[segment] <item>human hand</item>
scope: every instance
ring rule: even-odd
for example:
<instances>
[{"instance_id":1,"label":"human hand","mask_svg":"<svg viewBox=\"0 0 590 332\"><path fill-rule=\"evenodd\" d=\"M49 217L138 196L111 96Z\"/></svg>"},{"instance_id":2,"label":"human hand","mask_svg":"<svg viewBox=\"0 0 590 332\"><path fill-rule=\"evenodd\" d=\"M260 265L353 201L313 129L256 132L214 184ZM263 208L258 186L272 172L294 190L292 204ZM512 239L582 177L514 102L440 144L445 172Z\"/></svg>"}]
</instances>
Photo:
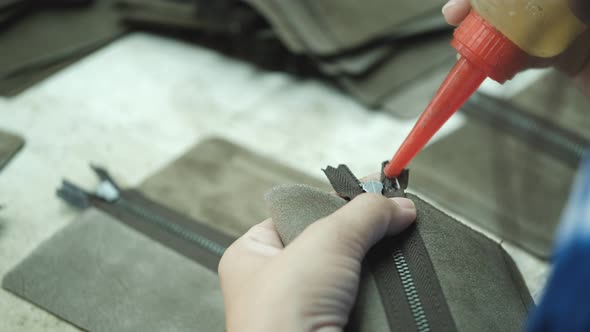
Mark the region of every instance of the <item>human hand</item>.
<instances>
[{"instance_id":1,"label":"human hand","mask_svg":"<svg viewBox=\"0 0 590 332\"><path fill-rule=\"evenodd\" d=\"M546 59L530 57L530 67L543 67L554 66L571 76L585 94L590 98L590 29L588 29L562 54L552 58ZM448 23L452 25L459 25L468 14L471 8L469 0L450 0L443 8L443 14ZM573 13L590 26L590 1L586 0L569 0Z\"/></svg>"},{"instance_id":2,"label":"human hand","mask_svg":"<svg viewBox=\"0 0 590 332\"><path fill-rule=\"evenodd\" d=\"M360 277L361 262L369 249L385 236L400 233L416 219L416 211L413 201L403 198L388 199L376 194L362 194L331 215L316 222L307 228L288 247L284 247L270 219L255 226L228 248L219 264L219 274L225 302L227 330L231 332L244 331L342 331L347 322L350 311L356 299Z\"/></svg>"}]
</instances>

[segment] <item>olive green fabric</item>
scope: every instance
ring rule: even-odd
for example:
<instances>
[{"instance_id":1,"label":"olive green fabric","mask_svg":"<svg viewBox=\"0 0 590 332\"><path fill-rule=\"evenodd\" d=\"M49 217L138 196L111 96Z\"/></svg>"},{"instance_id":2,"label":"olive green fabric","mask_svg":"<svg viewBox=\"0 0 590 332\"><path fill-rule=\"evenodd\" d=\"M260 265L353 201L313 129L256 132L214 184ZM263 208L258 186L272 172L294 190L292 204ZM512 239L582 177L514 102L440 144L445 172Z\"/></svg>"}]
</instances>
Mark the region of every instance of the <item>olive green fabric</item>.
<instances>
[{"instance_id":1,"label":"olive green fabric","mask_svg":"<svg viewBox=\"0 0 590 332\"><path fill-rule=\"evenodd\" d=\"M449 217L416 196L408 195L416 204L418 210L417 229L421 235L454 320L459 331L521 331L532 301L521 276L508 256L499 245L477 232ZM267 195L273 220L284 243L289 244L306 226L331 213L346 203L344 200L313 188L295 185L277 187ZM380 331L387 330L387 322L383 307L376 306L380 301L371 273L363 271L358 300L351 315L351 323L348 327L348 331ZM382 241L392 241L390 237Z\"/></svg>"},{"instance_id":2,"label":"olive green fabric","mask_svg":"<svg viewBox=\"0 0 590 332\"><path fill-rule=\"evenodd\" d=\"M0 130L0 171L2 170L24 145L25 141L20 137L14 134Z\"/></svg>"},{"instance_id":3,"label":"olive green fabric","mask_svg":"<svg viewBox=\"0 0 590 332\"><path fill-rule=\"evenodd\" d=\"M540 257L548 258L551 251L553 235L569 193L576 169L498 128L493 127L486 123L475 120L469 120L466 125L455 132L425 149L410 164L412 175L411 188L425 195L442 206L498 236L503 239L508 240Z\"/></svg>"},{"instance_id":4,"label":"olive green fabric","mask_svg":"<svg viewBox=\"0 0 590 332\"><path fill-rule=\"evenodd\" d=\"M417 95L412 93L410 104L422 101L428 102L427 96L431 97L438 88L442 82L439 75L433 76L433 73L444 72L448 73L455 59L455 52L449 43L451 37L447 34L438 34L425 38L417 38L398 44L394 54L372 71L366 75L356 77L350 76L338 76L337 81L348 91L365 104L375 107L385 107L390 113L408 117L418 115L423 109L416 111L405 108L394 107L397 98L408 99L403 90L412 89L421 93Z\"/></svg>"},{"instance_id":5,"label":"olive green fabric","mask_svg":"<svg viewBox=\"0 0 590 332\"><path fill-rule=\"evenodd\" d=\"M412 81L403 83L387 96L380 101L378 106L381 110L398 118L410 118L415 119L423 112L434 95L438 90L451 69L455 61L455 57L450 57L444 62L431 68Z\"/></svg>"},{"instance_id":6,"label":"olive green fabric","mask_svg":"<svg viewBox=\"0 0 590 332\"><path fill-rule=\"evenodd\" d=\"M316 61L321 70L327 75L336 76L340 75L347 76L356 76L365 75L373 70L377 70L381 64L388 60L391 56L395 54L396 48L394 44L384 44L363 51L350 54L345 54L334 57L326 58L317 58Z\"/></svg>"},{"instance_id":7,"label":"olive green fabric","mask_svg":"<svg viewBox=\"0 0 590 332\"><path fill-rule=\"evenodd\" d=\"M249 2L267 18L284 41L292 51L318 55L331 55L360 46L374 40L428 31L446 25L442 20L433 21L434 15L440 15L440 9L444 4L445 0L426 0L422 1L400 0L372 0L368 1L346 0L285 1L267 0L249 0ZM407 25L407 31L403 30Z\"/></svg>"},{"instance_id":8,"label":"olive green fabric","mask_svg":"<svg viewBox=\"0 0 590 332\"><path fill-rule=\"evenodd\" d=\"M327 183L282 165L271 159L263 157L230 142L217 138L209 138L198 144L177 160L145 181L140 187L141 191L152 199L172 209L180 211L229 235L240 236L252 226L269 217L263 197L274 186L287 183L303 183L328 189Z\"/></svg>"},{"instance_id":9,"label":"olive green fabric","mask_svg":"<svg viewBox=\"0 0 590 332\"><path fill-rule=\"evenodd\" d=\"M74 61L111 41L123 33L123 28L118 23L118 15L113 5L115 0L102 0L86 7L78 7L70 8L59 6L55 8L46 8L32 9L17 20L2 28L0 35L0 48L11 52L0 52L0 95L14 95Z\"/></svg>"},{"instance_id":10,"label":"olive green fabric","mask_svg":"<svg viewBox=\"0 0 590 332\"><path fill-rule=\"evenodd\" d=\"M101 211L90 209L41 245L27 258L4 277L3 284L4 288L87 331L224 331L223 301L217 275L208 269L134 231Z\"/></svg>"},{"instance_id":11,"label":"olive green fabric","mask_svg":"<svg viewBox=\"0 0 590 332\"><path fill-rule=\"evenodd\" d=\"M567 160L555 152L565 141L554 139L558 144L554 146L538 144L537 140L526 140L508 128L514 124L504 121L515 121L504 116L497 118L502 121L492 121L478 112L477 105L470 105L472 114L465 127L425 149L410 164L413 174L412 188L426 195L448 210L462 216L503 239L507 240L539 257L546 259L550 257L553 237L568 196L577 167L575 159ZM507 101L517 106L518 115L543 120L566 134L573 134L580 138L590 140L590 100L582 94L569 78L553 70ZM497 103L502 112L507 112L511 104ZM549 135L549 129L536 130L538 135ZM489 104L494 100L486 97L485 102Z\"/></svg>"},{"instance_id":12,"label":"olive green fabric","mask_svg":"<svg viewBox=\"0 0 590 332\"><path fill-rule=\"evenodd\" d=\"M207 268L196 263L126 226L122 222L103 212L91 208L42 245L5 277L3 287L23 298L86 330L95 331L223 331L223 306L217 276ZM281 165L222 139L215 138L202 141L181 157L143 183L140 190L152 199L193 218L230 234L238 235L269 216L263 197L275 184L298 182L313 184L327 188L327 184Z\"/></svg>"},{"instance_id":13,"label":"olive green fabric","mask_svg":"<svg viewBox=\"0 0 590 332\"><path fill-rule=\"evenodd\" d=\"M559 126L590 140L590 97L586 96L575 86L570 77L556 71L551 72L532 84L528 87L509 100L523 109L552 122Z\"/></svg>"}]
</instances>

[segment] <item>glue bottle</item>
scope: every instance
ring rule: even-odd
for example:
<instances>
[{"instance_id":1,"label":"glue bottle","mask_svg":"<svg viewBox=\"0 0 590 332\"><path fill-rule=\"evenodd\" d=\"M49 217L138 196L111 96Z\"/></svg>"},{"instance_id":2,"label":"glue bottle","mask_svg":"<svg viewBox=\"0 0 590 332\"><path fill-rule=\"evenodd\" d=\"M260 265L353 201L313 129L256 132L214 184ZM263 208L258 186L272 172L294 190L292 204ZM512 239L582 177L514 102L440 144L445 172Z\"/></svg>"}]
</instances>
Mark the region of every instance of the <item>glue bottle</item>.
<instances>
[{"instance_id":1,"label":"glue bottle","mask_svg":"<svg viewBox=\"0 0 590 332\"><path fill-rule=\"evenodd\" d=\"M587 27L572 13L567 0L471 0L472 10L455 31L451 44L458 52L460 57L404 142L384 171L387 177L398 176L412 159L442 126L476 90L487 76L501 84L511 79L520 71L525 69L530 56L545 58L556 56L563 52Z\"/></svg>"}]
</instances>

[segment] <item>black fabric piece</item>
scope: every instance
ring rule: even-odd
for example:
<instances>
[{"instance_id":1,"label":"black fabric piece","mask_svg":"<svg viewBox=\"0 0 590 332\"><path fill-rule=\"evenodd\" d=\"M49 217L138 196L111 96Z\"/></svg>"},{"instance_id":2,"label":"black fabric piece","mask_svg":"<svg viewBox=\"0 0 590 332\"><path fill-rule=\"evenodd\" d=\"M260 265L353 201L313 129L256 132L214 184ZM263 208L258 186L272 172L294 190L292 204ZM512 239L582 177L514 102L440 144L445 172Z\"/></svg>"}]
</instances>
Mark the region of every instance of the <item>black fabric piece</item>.
<instances>
[{"instance_id":1,"label":"black fabric piece","mask_svg":"<svg viewBox=\"0 0 590 332\"><path fill-rule=\"evenodd\" d=\"M323 171L327 177L330 183L338 195L349 200L353 199L364 192L361 186L361 182L357 178L346 165L340 165L336 168L330 166L326 167Z\"/></svg>"}]
</instances>

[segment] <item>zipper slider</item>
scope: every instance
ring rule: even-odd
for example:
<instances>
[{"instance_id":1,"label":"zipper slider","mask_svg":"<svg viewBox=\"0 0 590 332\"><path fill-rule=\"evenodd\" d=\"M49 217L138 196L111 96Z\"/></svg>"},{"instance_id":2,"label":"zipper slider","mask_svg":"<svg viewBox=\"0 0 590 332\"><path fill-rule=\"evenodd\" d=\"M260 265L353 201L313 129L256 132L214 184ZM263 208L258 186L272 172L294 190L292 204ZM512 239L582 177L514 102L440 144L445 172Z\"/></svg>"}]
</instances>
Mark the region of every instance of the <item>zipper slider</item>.
<instances>
[{"instance_id":1,"label":"zipper slider","mask_svg":"<svg viewBox=\"0 0 590 332\"><path fill-rule=\"evenodd\" d=\"M94 193L87 191L71 182L65 179L62 181L62 185L56 192L57 196L73 207L80 209L86 209L92 205L91 200L94 199L99 199L109 203L113 203L119 200L121 195L121 191L119 187L110 175L105 169L95 165L90 166L99 179L99 183Z\"/></svg>"},{"instance_id":2,"label":"zipper slider","mask_svg":"<svg viewBox=\"0 0 590 332\"><path fill-rule=\"evenodd\" d=\"M95 196L107 202L111 203L115 202L119 200L121 191L119 187L114 180L110 175L106 169L100 167L95 165L91 165L92 170L96 173L100 181L98 186L95 192Z\"/></svg>"}]
</instances>

